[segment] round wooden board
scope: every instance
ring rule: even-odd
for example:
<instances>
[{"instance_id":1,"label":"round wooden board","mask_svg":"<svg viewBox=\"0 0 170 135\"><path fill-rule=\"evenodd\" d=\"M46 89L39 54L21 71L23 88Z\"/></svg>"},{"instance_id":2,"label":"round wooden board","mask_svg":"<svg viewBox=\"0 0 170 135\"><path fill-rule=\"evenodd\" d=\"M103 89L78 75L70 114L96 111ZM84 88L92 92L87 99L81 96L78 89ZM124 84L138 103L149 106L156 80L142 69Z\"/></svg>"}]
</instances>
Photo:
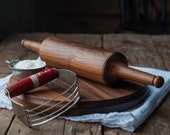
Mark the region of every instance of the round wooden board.
<instances>
[{"instance_id":1,"label":"round wooden board","mask_svg":"<svg viewBox=\"0 0 170 135\"><path fill-rule=\"evenodd\" d=\"M84 79L80 78L78 78L78 82L80 94L80 98L79 102L66 112L64 115L71 116L77 116L86 114L99 113L107 113L117 111L123 111L136 106L142 103L146 99L148 95L148 91L146 86L141 84L134 83L125 81L121 82L118 86L116 86L113 88ZM64 83L57 81L53 81L51 84L51 82L47 84L37 88L29 92L19 96L13 98L14 101L19 103L23 105L25 109L26 108L31 109L38 106L51 99L61 94L64 90L68 88L69 87ZM64 99L65 97L70 96L68 95L72 93L68 93L68 94L60 96L59 98L55 99L42 109L50 108L49 107L53 106ZM11 76L10 80L8 85L18 81L15 76ZM48 114L56 110L51 109L52 110L48 112Z\"/></svg>"}]
</instances>

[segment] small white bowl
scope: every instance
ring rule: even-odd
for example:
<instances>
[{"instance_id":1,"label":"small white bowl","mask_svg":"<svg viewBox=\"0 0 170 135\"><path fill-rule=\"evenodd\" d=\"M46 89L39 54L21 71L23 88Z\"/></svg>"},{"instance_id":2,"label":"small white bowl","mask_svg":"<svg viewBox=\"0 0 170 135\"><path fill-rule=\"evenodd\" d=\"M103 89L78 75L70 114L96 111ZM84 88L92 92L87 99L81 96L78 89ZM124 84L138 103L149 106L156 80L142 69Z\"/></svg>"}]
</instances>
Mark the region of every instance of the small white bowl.
<instances>
[{"instance_id":1,"label":"small white bowl","mask_svg":"<svg viewBox=\"0 0 170 135\"><path fill-rule=\"evenodd\" d=\"M38 62L42 62L40 66L38 67L36 67L29 65L29 67L25 67L27 66L24 64L22 69L21 64L19 68L15 66L17 65L15 64L19 64L19 62L26 61L31 62L29 61L33 61L37 62L34 60L8 60L5 62L9 64L8 65L11 70L12 74L16 76L18 80L19 79L22 79L29 76L37 73L45 69L46 65L47 64L43 61L36 61Z\"/></svg>"}]
</instances>

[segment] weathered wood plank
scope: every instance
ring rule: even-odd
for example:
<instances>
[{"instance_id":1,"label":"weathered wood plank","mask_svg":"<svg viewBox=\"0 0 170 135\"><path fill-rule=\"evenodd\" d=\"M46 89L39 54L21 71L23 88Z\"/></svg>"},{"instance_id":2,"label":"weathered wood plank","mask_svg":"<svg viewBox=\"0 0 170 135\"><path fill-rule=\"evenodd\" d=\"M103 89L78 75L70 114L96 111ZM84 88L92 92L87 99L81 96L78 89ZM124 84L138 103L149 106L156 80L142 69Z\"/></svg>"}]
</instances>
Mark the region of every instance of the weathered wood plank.
<instances>
[{"instance_id":1,"label":"weathered wood plank","mask_svg":"<svg viewBox=\"0 0 170 135\"><path fill-rule=\"evenodd\" d=\"M109 50L122 52L127 58L129 62L129 65L140 66L150 67L155 68L165 69L164 64L161 62L160 62L162 59L159 54L158 56L157 50L158 51L154 43L149 35L130 34L105 34L103 37L103 46L104 48Z\"/></svg>"},{"instance_id":2,"label":"weathered wood plank","mask_svg":"<svg viewBox=\"0 0 170 135\"><path fill-rule=\"evenodd\" d=\"M88 123L78 123L77 126L76 130L75 135L101 135L101 126L96 124Z\"/></svg>"},{"instance_id":3,"label":"weathered wood plank","mask_svg":"<svg viewBox=\"0 0 170 135\"><path fill-rule=\"evenodd\" d=\"M93 123L78 123L70 121L66 121L65 126L64 135L102 135L102 130L101 125Z\"/></svg>"},{"instance_id":4,"label":"weathered wood plank","mask_svg":"<svg viewBox=\"0 0 170 135\"><path fill-rule=\"evenodd\" d=\"M132 133L128 132L118 129L113 129L111 130L110 128L106 128L105 126L104 131L104 135L132 135L130 134Z\"/></svg>"},{"instance_id":5,"label":"weathered wood plank","mask_svg":"<svg viewBox=\"0 0 170 135\"><path fill-rule=\"evenodd\" d=\"M54 33L48 33L44 32L42 33L36 32L34 33L14 33L9 35L4 39L2 43L5 44L3 43L8 43L9 47L10 47L9 43L17 42L19 45L20 43L22 40L22 39L26 39L35 40L42 41L47 37L51 35L54 35Z\"/></svg>"},{"instance_id":6,"label":"weathered wood plank","mask_svg":"<svg viewBox=\"0 0 170 135\"><path fill-rule=\"evenodd\" d=\"M157 53L161 59L162 62L166 70L170 70L170 62L169 58L170 54L170 35L164 35L160 36L158 35L154 35L156 36L152 36L152 39L155 45L155 46Z\"/></svg>"},{"instance_id":7,"label":"weathered wood plank","mask_svg":"<svg viewBox=\"0 0 170 135\"><path fill-rule=\"evenodd\" d=\"M47 123L36 127L30 128L26 126L16 117L15 118L8 132L9 135L30 135L28 134L35 135L54 135L56 134L63 135L65 121L63 120L58 120L56 119L51 121Z\"/></svg>"},{"instance_id":8,"label":"weathered wood plank","mask_svg":"<svg viewBox=\"0 0 170 135\"><path fill-rule=\"evenodd\" d=\"M4 109L0 109L0 133L1 135L5 135L7 133L8 129L9 128L14 116L14 113L11 111Z\"/></svg>"},{"instance_id":9,"label":"weathered wood plank","mask_svg":"<svg viewBox=\"0 0 170 135\"><path fill-rule=\"evenodd\" d=\"M100 34L62 34L60 33L56 35L62 38L78 42L83 43L90 45L92 45L98 47L102 47L102 35Z\"/></svg>"}]
</instances>

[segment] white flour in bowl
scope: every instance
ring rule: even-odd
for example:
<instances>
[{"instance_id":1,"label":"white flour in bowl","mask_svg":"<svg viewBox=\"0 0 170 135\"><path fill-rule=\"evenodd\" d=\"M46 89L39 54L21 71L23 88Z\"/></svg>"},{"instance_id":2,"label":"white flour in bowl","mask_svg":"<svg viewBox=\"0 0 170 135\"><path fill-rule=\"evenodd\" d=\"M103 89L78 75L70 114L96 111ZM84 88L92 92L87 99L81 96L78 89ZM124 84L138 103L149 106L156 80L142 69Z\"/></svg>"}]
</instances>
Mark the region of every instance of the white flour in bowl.
<instances>
[{"instance_id":1,"label":"white flour in bowl","mask_svg":"<svg viewBox=\"0 0 170 135\"><path fill-rule=\"evenodd\" d=\"M20 61L13 66L15 69L36 69L44 67L46 64L44 61L34 60L23 60L21 61Z\"/></svg>"}]
</instances>

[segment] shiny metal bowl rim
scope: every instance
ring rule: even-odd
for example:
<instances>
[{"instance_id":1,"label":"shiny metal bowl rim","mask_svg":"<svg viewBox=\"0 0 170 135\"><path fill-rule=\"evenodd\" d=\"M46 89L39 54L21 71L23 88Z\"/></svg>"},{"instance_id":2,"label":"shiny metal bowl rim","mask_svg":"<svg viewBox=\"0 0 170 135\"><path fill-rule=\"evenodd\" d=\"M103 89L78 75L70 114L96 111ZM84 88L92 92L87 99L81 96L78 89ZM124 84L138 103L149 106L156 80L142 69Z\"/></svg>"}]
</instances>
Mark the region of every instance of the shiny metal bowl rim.
<instances>
[{"instance_id":1,"label":"shiny metal bowl rim","mask_svg":"<svg viewBox=\"0 0 170 135\"><path fill-rule=\"evenodd\" d=\"M20 61L23 61L21 60L15 60L11 59L13 60L6 60L6 62L11 70L25 71L29 71L42 69L46 67L46 62L44 61L42 62L45 62L45 65L41 67L37 68L28 69L24 69L14 68L14 65Z\"/></svg>"}]
</instances>

